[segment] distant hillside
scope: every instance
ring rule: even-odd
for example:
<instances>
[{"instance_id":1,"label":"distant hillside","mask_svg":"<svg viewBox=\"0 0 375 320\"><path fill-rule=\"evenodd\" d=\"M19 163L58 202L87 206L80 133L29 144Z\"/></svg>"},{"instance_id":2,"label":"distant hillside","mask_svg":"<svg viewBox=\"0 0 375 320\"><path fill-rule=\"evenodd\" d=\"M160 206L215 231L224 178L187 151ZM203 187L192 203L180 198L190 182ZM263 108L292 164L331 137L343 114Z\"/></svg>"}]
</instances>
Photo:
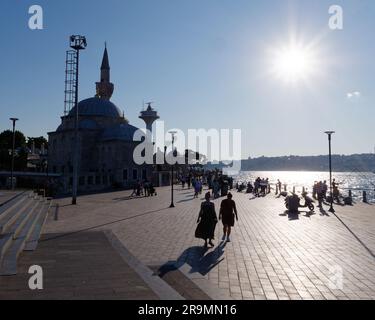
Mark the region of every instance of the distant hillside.
<instances>
[{"instance_id":1,"label":"distant hillside","mask_svg":"<svg viewBox=\"0 0 375 320\"><path fill-rule=\"evenodd\" d=\"M242 171L327 171L329 168L329 159L327 154L323 156L293 156L271 157L250 158L246 160L242 160L241 167ZM375 154L355 154L353 155L332 155L332 166L334 171L339 172L375 172ZM221 168L225 166L223 164L217 165L207 164L208 168L216 167Z\"/></svg>"}]
</instances>

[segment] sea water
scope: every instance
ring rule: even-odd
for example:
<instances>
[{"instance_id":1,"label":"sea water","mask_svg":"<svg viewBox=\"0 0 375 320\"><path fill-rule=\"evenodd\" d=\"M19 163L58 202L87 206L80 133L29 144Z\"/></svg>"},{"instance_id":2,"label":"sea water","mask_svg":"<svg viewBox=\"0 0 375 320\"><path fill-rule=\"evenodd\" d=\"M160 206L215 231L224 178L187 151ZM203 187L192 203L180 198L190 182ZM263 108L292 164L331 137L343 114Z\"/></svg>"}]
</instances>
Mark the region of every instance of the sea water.
<instances>
[{"instance_id":1,"label":"sea water","mask_svg":"<svg viewBox=\"0 0 375 320\"><path fill-rule=\"evenodd\" d=\"M268 178L273 189L275 192L275 185L279 179L283 185L286 184L289 191L293 190L294 186L297 193L301 193L303 187L304 189L311 193L312 188L315 181L322 181L326 180L329 186L329 173L327 172L288 171L243 171L234 177L236 182L254 182L257 177L264 178ZM352 190L353 197L358 200L363 198L362 197L363 190L367 192L368 201L375 202L375 174L370 172L333 172L332 177L334 179L339 183L339 188L342 195L344 196L348 195L349 190Z\"/></svg>"}]
</instances>

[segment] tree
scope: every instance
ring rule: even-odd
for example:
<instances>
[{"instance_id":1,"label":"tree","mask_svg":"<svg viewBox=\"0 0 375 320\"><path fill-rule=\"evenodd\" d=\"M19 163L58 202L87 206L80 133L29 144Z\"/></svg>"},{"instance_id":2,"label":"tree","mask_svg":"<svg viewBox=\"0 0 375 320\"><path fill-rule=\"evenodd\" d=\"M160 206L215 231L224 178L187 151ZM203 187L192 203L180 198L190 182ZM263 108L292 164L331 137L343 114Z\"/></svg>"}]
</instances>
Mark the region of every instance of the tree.
<instances>
[{"instance_id":1,"label":"tree","mask_svg":"<svg viewBox=\"0 0 375 320\"><path fill-rule=\"evenodd\" d=\"M42 145L44 144L45 149L48 149L48 142L45 137L41 136L39 137L28 137L27 140L27 144L28 148L31 148L34 140L35 146L35 148L40 149L41 149Z\"/></svg>"},{"instance_id":2,"label":"tree","mask_svg":"<svg viewBox=\"0 0 375 320\"><path fill-rule=\"evenodd\" d=\"M11 130L7 130L0 133L0 170L10 170L11 166L11 154L13 146L13 133ZM27 151L25 150L26 144L26 139L23 133L19 131L15 131L15 153L14 170L24 170L27 165Z\"/></svg>"},{"instance_id":3,"label":"tree","mask_svg":"<svg viewBox=\"0 0 375 320\"><path fill-rule=\"evenodd\" d=\"M13 141L13 132L10 130L6 130L1 133L0 134L0 149L5 149L10 150L12 149ZM15 132L15 148L25 147L26 143L26 139L23 133L17 130Z\"/></svg>"}]
</instances>

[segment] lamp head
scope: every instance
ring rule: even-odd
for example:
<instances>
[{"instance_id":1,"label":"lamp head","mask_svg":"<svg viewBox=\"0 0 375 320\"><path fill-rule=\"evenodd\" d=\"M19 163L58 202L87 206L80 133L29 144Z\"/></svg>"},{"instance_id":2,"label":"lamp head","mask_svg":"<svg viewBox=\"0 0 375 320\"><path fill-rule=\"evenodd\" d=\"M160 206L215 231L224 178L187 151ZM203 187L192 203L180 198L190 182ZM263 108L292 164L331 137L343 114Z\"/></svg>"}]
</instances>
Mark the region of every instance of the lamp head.
<instances>
[{"instance_id":1,"label":"lamp head","mask_svg":"<svg viewBox=\"0 0 375 320\"><path fill-rule=\"evenodd\" d=\"M335 131L327 131L325 132L327 135L331 135L335 133Z\"/></svg>"},{"instance_id":2,"label":"lamp head","mask_svg":"<svg viewBox=\"0 0 375 320\"><path fill-rule=\"evenodd\" d=\"M177 131L169 131L169 132L172 136L173 138L177 133Z\"/></svg>"}]
</instances>

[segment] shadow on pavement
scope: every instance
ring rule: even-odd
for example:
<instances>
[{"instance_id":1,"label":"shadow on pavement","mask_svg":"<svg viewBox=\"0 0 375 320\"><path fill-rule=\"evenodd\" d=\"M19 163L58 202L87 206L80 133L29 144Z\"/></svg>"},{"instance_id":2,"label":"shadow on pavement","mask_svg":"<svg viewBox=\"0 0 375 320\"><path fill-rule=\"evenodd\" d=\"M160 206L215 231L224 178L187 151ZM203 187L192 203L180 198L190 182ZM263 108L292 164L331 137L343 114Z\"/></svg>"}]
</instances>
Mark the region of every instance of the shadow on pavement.
<instances>
[{"instance_id":1,"label":"shadow on pavement","mask_svg":"<svg viewBox=\"0 0 375 320\"><path fill-rule=\"evenodd\" d=\"M194 200L197 198L192 197L191 198L183 199L178 201L177 203L189 202Z\"/></svg>"},{"instance_id":2,"label":"shadow on pavement","mask_svg":"<svg viewBox=\"0 0 375 320\"><path fill-rule=\"evenodd\" d=\"M299 211L297 212L290 212L287 210L285 211L284 212L284 213L279 214L279 216L283 216L288 217L289 221L298 220L299 220L299 216L300 212Z\"/></svg>"},{"instance_id":3,"label":"shadow on pavement","mask_svg":"<svg viewBox=\"0 0 375 320\"><path fill-rule=\"evenodd\" d=\"M161 277L165 276L169 272L174 271L180 269L183 265L188 264L191 268L189 274L198 273L204 276L210 272L214 268L224 260L224 249L226 245L226 242L222 242L214 249L216 250L211 251L207 248L195 246L187 249L181 254L177 261L170 261L161 266L158 271L158 275Z\"/></svg>"}]
</instances>

